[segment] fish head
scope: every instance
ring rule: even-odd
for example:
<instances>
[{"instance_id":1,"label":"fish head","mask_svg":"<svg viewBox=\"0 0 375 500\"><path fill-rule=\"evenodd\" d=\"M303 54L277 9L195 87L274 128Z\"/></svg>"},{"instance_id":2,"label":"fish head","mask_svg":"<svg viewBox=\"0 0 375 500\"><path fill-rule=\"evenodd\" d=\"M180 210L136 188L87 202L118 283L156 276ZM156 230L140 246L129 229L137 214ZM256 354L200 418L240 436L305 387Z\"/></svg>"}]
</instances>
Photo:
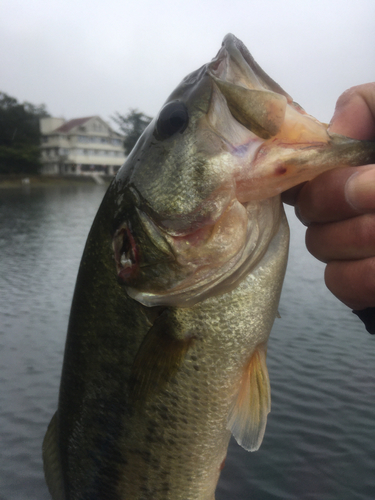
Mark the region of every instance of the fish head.
<instances>
[{"instance_id":1,"label":"fish head","mask_svg":"<svg viewBox=\"0 0 375 500\"><path fill-rule=\"evenodd\" d=\"M232 35L227 35L216 57L209 63L187 76L169 97L159 113L146 129L116 177L111 189L116 200L116 212L113 245L118 275L129 295L147 306L164 305L190 306L208 296L233 289L260 260L278 229L282 210L279 196L281 192L330 168L339 161L332 145L336 140L327 132L327 126L304 112L280 86L269 77L254 60L242 42Z\"/></svg>"},{"instance_id":2,"label":"fish head","mask_svg":"<svg viewBox=\"0 0 375 500\"><path fill-rule=\"evenodd\" d=\"M264 232L266 242L276 232L279 219L279 204L268 200L240 202L237 198L236 171L250 151L255 151L264 141L234 119L215 80L228 74L232 64L228 50L224 48L213 61L187 76L169 97L158 115L149 125L116 177L113 188L117 190L116 198L120 199L114 240L115 257L119 279L125 286L130 295L146 305L190 305L208 294L232 287L242 275L251 255L253 264L262 254L259 233ZM259 217L268 218L262 229L259 224Z\"/></svg>"}]
</instances>

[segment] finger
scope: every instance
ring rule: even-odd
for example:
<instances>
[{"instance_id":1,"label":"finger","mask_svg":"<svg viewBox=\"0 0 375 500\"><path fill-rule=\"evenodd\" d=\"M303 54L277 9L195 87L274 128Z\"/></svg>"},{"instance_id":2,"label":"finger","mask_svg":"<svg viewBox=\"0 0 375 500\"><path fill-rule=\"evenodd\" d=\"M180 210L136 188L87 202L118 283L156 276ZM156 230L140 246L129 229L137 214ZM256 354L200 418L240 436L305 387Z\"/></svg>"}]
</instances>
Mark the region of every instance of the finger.
<instances>
[{"instance_id":1,"label":"finger","mask_svg":"<svg viewBox=\"0 0 375 500\"><path fill-rule=\"evenodd\" d=\"M375 165L368 165L361 167L355 167L338 169L326 172L304 185L298 194L296 205L296 214L305 225L315 222L323 223L336 221L351 217L355 217L363 213L375 211Z\"/></svg>"},{"instance_id":2,"label":"finger","mask_svg":"<svg viewBox=\"0 0 375 500\"><path fill-rule=\"evenodd\" d=\"M375 138L375 83L369 83L359 86L353 87L342 94L339 98L337 102L334 114L329 127L329 131L341 134L356 139L367 140Z\"/></svg>"},{"instance_id":3,"label":"finger","mask_svg":"<svg viewBox=\"0 0 375 500\"><path fill-rule=\"evenodd\" d=\"M362 167L355 171L345 184L345 197L349 204L356 210L363 213L373 211L375 208L375 165L367 165L369 166Z\"/></svg>"},{"instance_id":4,"label":"finger","mask_svg":"<svg viewBox=\"0 0 375 500\"><path fill-rule=\"evenodd\" d=\"M375 256L375 214L366 214L361 216L355 217L341 221L325 224L313 224L309 226L306 232L306 247L314 257L324 262L328 262L332 260L351 260L364 259Z\"/></svg>"},{"instance_id":5,"label":"finger","mask_svg":"<svg viewBox=\"0 0 375 500\"><path fill-rule=\"evenodd\" d=\"M325 272L325 281L328 288L337 298L352 309L361 309L375 306L375 257L363 260L351 261L333 261L327 264Z\"/></svg>"}]
</instances>

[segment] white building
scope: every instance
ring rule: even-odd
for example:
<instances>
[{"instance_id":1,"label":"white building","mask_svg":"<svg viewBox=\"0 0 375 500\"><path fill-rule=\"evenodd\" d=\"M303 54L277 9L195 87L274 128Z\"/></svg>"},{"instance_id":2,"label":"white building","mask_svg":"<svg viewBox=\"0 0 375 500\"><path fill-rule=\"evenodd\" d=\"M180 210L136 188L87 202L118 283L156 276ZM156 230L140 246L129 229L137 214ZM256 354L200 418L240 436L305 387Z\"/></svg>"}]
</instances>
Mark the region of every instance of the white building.
<instances>
[{"instance_id":1,"label":"white building","mask_svg":"<svg viewBox=\"0 0 375 500\"><path fill-rule=\"evenodd\" d=\"M63 119L49 117L40 119L40 128L42 136L42 143L41 147L42 153L42 174L63 175L114 175L125 160L122 135L112 130L110 126L98 116L79 118L67 121Z\"/></svg>"}]
</instances>

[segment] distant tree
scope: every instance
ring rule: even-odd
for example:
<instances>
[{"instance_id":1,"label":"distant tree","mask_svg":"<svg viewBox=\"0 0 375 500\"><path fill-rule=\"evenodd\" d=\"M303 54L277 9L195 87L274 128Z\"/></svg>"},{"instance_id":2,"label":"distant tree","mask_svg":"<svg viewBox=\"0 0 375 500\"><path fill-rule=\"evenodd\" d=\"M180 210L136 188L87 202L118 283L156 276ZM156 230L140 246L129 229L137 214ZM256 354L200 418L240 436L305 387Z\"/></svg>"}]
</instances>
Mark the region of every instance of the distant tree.
<instances>
[{"instance_id":1,"label":"distant tree","mask_svg":"<svg viewBox=\"0 0 375 500\"><path fill-rule=\"evenodd\" d=\"M121 115L120 113L116 112L114 117L111 118L117 123L121 130L125 134L124 145L125 153L128 155L131 151L139 138L147 126L152 120L152 118L139 111L136 109L129 109L129 112L125 115Z\"/></svg>"},{"instance_id":2,"label":"distant tree","mask_svg":"<svg viewBox=\"0 0 375 500\"><path fill-rule=\"evenodd\" d=\"M36 106L27 102L21 104L14 98L0 91L0 174L22 173L29 174L37 172L40 166L40 142L41 136L39 126L39 118L49 116L45 106L43 105Z\"/></svg>"}]
</instances>

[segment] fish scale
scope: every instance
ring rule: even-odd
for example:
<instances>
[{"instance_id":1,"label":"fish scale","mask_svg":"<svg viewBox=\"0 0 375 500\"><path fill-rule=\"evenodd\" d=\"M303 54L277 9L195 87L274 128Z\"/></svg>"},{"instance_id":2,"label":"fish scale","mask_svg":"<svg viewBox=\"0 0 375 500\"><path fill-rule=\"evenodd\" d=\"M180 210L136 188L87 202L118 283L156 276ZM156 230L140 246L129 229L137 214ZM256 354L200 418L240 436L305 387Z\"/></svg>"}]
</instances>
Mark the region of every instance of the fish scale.
<instances>
[{"instance_id":1,"label":"fish scale","mask_svg":"<svg viewBox=\"0 0 375 500\"><path fill-rule=\"evenodd\" d=\"M231 433L242 447L254 452L261 444L270 407L270 387L266 363L267 341L276 315L288 255L289 231L279 193L332 167L364 164L374 159L375 144L356 141L329 133L326 126L307 114L259 67L243 44L232 35L227 35L215 59L184 79L143 134L108 189L89 234L79 270L69 322L57 411L50 424L42 446L46 480L53 500L213 500Z\"/></svg>"}]
</instances>

